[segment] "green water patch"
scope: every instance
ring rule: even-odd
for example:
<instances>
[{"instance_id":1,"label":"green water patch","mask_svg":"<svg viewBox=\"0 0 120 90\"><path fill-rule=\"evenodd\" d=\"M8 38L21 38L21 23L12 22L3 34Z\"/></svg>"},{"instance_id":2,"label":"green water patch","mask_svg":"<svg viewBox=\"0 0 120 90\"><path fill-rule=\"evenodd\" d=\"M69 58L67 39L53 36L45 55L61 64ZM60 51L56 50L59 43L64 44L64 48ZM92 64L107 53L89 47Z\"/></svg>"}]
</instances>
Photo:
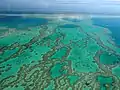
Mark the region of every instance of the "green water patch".
<instances>
[{"instance_id":1,"label":"green water patch","mask_svg":"<svg viewBox=\"0 0 120 90\"><path fill-rule=\"evenodd\" d=\"M44 54L50 50L51 49L45 46L38 46L35 44L34 43L31 47L25 50L24 51L23 53L19 55L19 58L23 58L25 64L27 64L33 61L37 61L42 60L42 58L43 54Z\"/></svg>"},{"instance_id":2,"label":"green water patch","mask_svg":"<svg viewBox=\"0 0 120 90\"><path fill-rule=\"evenodd\" d=\"M69 44L71 40L72 41L75 42L82 39L82 38L86 38L85 34L81 33L77 28L63 28L59 30L56 31L63 33L64 33L64 37L65 36L63 40L61 40L61 43L65 44ZM74 33L73 34L73 32L74 32Z\"/></svg>"},{"instance_id":3,"label":"green water patch","mask_svg":"<svg viewBox=\"0 0 120 90\"><path fill-rule=\"evenodd\" d=\"M112 88L113 78L111 77L102 76L98 76L97 79L98 83L99 81L100 87L101 89L99 90L112 90Z\"/></svg>"},{"instance_id":4,"label":"green water patch","mask_svg":"<svg viewBox=\"0 0 120 90\"><path fill-rule=\"evenodd\" d=\"M88 51L89 52L93 55L99 50L102 48L92 39L89 39L87 43L87 47L86 48Z\"/></svg>"},{"instance_id":5,"label":"green water patch","mask_svg":"<svg viewBox=\"0 0 120 90\"><path fill-rule=\"evenodd\" d=\"M52 78L56 78L66 73L66 70L62 70L62 67L65 65L63 64L58 63L52 67L50 71L51 75Z\"/></svg>"},{"instance_id":6,"label":"green water patch","mask_svg":"<svg viewBox=\"0 0 120 90\"><path fill-rule=\"evenodd\" d=\"M112 73L120 78L120 66L118 66L112 69Z\"/></svg>"},{"instance_id":7,"label":"green water patch","mask_svg":"<svg viewBox=\"0 0 120 90\"><path fill-rule=\"evenodd\" d=\"M54 81L51 81L48 87L43 90L55 90L54 87Z\"/></svg>"},{"instance_id":8,"label":"green water patch","mask_svg":"<svg viewBox=\"0 0 120 90\"><path fill-rule=\"evenodd\" d=\"M84 87L84 89L82 90L91 90L91 87Z\"/></svg>"},{"instance_id":9,"label":"green water patch","mask_svg":"<svg viewBox=\"0 0 120 90\"><path fill-rule=\"evenodd\" d=\"M73 24L63 24L65 25L61 25L58 27L63 28L76 28L80 26Z\"/></svg>"},{"instance_id":10,"label":"green water patch","mask_svg":"<svg viewBox=\"0 0 120 90\"><path fill-rule=\"evenodd\" d=\"M56 40L56 39L61 37L61 33L55 32L57 33L54 33L51 35L46 38L54 41Z\"/></svg>"},{"instance_id":11,"label":"green water patch","mask_svg":"<svg viewBox=\"0 0 120 90\"><path fill-rule=\"evenodd\" d=\"M106 52L104 52L100 57L100 63L107 65L112 65L118 63L119 61L117 57L113 55Z\"/></svg>"},{"instance_id":12,"label":"green water patch","mask_svg":"<svg viewBox=\"0 0 120 90\"><path fill-rule=\"evenodd\" d=\"M2 64L0 65L2 66L6 67L5 68L1 70L5 70L4 71L0 77L0 79L2 79L8 77L12 75L16 75L17 73L17 72L22 64L24 64L25 60L24 62L24 58L19 57L15 57L17 58L10 59L6 62L5 62ZM8 65L9 65L9 66L8 67Z\"/></svg>"},{"instance_id":13,"label":"green water patch","mask_svg":"<svg viewBox=\"0 0 120 90\"><path fill-rule=\"evenodd\" d=\"M51 58L57 58L62 59L62 57L66 54L67 50L67 48L62 48L58 50Z\"/></svg>"},{"instance_id":14,"label":"green water patch","mask_svg":"<svg viewBox=\"0 0 120 90\"><path fill-rule=\"evenodd\" d=\"M79 48L76 46L77 47L73 47L68 57L68 60L71 60L72 64L72 68L77 72L96 72L96 71L98 68L96 64L94 63L93 62L93 58L92 54L89 54L86 48L83 49Z\"/></svg>"},{"instance_id":15,"label":"green water patch","mask_svg":"<svg viewBox=\"0 0 120 90\"><path fill-rule=\"evenodd\" d=\"M29 42L32 38L36 36L37 38L38 33L39 35L38 31L34 32L36 31L31 31L27 32L29 31L25 31L19 32L21 31L17 31L15 32L14 32L10 34L9 34L6 36L0 39L0 44L3 45L7 45L18 42L18 43L23 44Z\"/></svg>"},{"instance_id":16,"label":"green water patch","mask_svg":"<svg viewBox=\"0 0 120 90\"><path fill-rule=\"evenodd\" d=\"M3 45L8 45L18 41L15 40L18 38L16 33L12 33L14 34L11 34L5 37L0 39L0 44Z\"/></svg>"},{"instance_id":17,"label":"green water patch","mask_svg":"<svg viewBox=\"0 0 120 90\"><path fill-rule=\"evenodd\" d=\"M71 75L69 76L68 77L68 78L70 82L71 86L72 85L79 79L79 76Z\"/></svg>"},{"instance_id":18,"label":"green water patch","mask_svg":"<svg viewBox=\"0 0 120 90\"><path fill-rule=\"evenodd\" d=\"M12 55L16 53L19 49L20 48L14 48L16 49L5 50L1 55L0 53L0 58L1 56L3 60L4 59L11 56Z\"/></svg>"}]
</instances>

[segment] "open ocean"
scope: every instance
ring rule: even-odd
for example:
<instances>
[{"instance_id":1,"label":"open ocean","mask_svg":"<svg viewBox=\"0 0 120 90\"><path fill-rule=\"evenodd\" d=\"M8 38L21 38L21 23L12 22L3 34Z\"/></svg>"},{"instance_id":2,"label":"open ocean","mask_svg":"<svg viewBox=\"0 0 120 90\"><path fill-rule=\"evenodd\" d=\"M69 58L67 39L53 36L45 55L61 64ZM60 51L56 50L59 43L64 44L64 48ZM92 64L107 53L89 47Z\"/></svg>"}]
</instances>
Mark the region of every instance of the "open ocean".
<instances>
[{"instance_id":1,"label":"open ocean","mask_svg":"<svg viewBox=\"0 0 120 90\"><path fill-rule=\"evenodd\" d=\"M114 42L118 45L120 45L120 17L116 17L108 18L110 17L106 18L108 17L104 18L98 18L100 17L96 18L93 18L92 20L94 25L96 25L107 28L113 33L111 35L114 40Z\"/></svg>"}]
</instances>

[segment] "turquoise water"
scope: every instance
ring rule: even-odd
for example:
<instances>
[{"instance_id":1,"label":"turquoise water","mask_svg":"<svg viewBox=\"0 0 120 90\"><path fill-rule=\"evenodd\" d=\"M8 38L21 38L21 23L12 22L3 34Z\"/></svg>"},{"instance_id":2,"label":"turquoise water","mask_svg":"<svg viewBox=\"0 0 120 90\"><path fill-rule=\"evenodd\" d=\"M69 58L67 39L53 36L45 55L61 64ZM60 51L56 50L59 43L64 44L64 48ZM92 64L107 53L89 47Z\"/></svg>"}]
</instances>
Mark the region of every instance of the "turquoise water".
<instances>
[{"instance_id":1,"label":"turquoise water","mask_svg":"<svg viewBox=\"0 0 120 90\"><path fill-rule=\"evenodd\" d=\"M115 33L119 33L117 29L109 35L109 28L107 31L105 28L106 23L109 23L109 27L119 27L119 25L114 24L114 25L110 23L111 20L106 19L104 20L100 18L97 21L96 19L92 21L92 19L81 15L77 16L69 15L71 16L66 15L64 16L58 15L40 14L35 17L34 15L22 16L4 16L0 17L0 90L112 90L112 89L116 90L120 90L120 65L119 67L120 61L120 48L115 45L113 40L109 39L111 34L115 39ZM116 36L116 42L118 45L119 36ZM103 22L104 21L103 26L95 23L99 23ZM117 23L117 19L113 19L114 23ZM77 18L81 16L83 18Z\"/></svg>"},{"instance_id":2,"label":"turquoise water","mask_svg":"<svg viewBox=\"0 0 120 90\"><path fill-rule=\"evenodd\" d=\"M107 28L112 32L111 36L112 36L117 45L120 45L120 18L118 18L120 17L116 18L112 17L114 18L92 18L93 24L96 25Z\"/></svg>"},{"instance_id":3,"label":"turquoise water","mask_svg":"<svg viewBox=\"0 0 120 90\"><path fill-rule=\"evenodd\" d=\"M62 28L74 28L79 27L79 26L72 24L66 24L64 25L59 26Z\"/></svg>"}]
</instances>

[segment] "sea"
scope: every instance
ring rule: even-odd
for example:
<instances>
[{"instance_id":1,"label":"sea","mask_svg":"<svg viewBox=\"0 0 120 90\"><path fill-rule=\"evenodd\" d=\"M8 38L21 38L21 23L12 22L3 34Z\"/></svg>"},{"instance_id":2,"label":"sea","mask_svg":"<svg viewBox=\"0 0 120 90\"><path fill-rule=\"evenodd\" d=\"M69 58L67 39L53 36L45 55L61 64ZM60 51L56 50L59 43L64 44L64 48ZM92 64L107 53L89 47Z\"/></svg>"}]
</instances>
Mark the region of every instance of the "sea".
<instances>
[{"instance_id":1,"label":"sea","mask_svg":"<svg viewBox=\"0 0 120 90\"><path fill-rule=\"evenodd\" d=\"M111 35L114 41L117 45L120 45L120 17L102 17L98 18L100 17L96 17L94 18L93 16L92 20L94 25L100 26L103 27L107 28L113 33Z\"/></svg>"}]
</instances>

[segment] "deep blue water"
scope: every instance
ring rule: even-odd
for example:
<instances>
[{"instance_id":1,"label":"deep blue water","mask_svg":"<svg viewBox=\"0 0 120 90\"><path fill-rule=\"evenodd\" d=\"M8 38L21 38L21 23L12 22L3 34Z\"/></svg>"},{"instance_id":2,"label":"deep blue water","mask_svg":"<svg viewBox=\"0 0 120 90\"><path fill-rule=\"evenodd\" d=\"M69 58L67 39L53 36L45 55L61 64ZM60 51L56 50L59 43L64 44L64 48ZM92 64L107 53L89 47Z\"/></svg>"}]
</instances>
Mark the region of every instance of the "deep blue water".
<instances>
[{"instance_id":1,"label":"deep blue water","mask_svg":"<svg viewBox=\"0 0 120 90\"><path fill-rule=\"evenodd\" d=\"M10 28L16 28L14 27L22 29L25 28L34 26L38 25L47 24L48 20L44 18L36 18L32 17L34 18L28 17L27 18L20 16L7 16L0 18L0 26L8 26Z\"/></svg>"},{"instance_id":2,"label":"deep blue water","mask_svg":"<svg viewBox=\"0 0 120 90\"><path fill-rule=\"evenodd\" d=\"M114 42L118 45L120 45L120 18L92 18L93 24L95 25L104 27L109 29L112 33L111 35L114 40Z\"/></svg>"}]
</instances>

